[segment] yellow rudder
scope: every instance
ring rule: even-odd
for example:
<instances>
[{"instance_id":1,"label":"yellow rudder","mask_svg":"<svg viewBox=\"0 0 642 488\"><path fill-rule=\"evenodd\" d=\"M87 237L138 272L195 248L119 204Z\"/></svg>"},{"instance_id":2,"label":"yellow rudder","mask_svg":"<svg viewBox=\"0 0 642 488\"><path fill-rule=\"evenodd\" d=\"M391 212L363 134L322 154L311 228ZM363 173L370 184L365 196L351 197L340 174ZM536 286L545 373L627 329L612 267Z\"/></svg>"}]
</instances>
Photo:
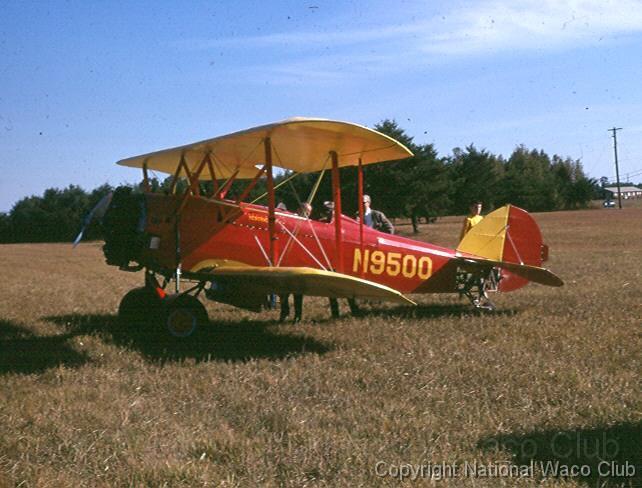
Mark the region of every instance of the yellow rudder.
<instances>
[{"instance_id":1,"label":"yellow rudder","mask_svg":"<svg viewBox=\"0 0 642 488\"><path fill-rule=\"evenodd\" d=\"M481 222L476 225L466 234L457 247L456 251L475 255L496 261L502 261L504 252L508 220L511 205L506 205L488 214Z\"/></svg>"}]
</instances>

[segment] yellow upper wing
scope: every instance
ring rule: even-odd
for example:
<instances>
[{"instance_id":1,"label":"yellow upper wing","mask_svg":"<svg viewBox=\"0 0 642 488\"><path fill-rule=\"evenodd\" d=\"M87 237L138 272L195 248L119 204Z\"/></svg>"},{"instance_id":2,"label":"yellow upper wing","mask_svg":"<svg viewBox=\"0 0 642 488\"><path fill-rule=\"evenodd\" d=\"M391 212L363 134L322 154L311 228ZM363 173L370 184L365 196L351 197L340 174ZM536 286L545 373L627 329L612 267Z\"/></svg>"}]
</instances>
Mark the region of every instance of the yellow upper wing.
<instances>
[{"instance_id":1,"label":"yellow upper wing","mask_svg":"<svg viewBox=\"0 0 642 488\"><path fill-rule=\"evenodd\" d=\"M174 174L182 156L191 172L197 168L205 156L209 152L218 179L225 179L236 172L237 178L253 178L257 172L257 166L265 162L264 140L270 137L274 159L274 165L297 172L314 172L329 167L328 160L331 150L337 153L340 167L357 165L360 159L364 165L373 163L403 159L414 155L404 145L381 133L360 125L339 121L298 117L190 144L133 157L118 161L119 165L140 168L146 165L147 169ZM209 171L201 173L201 179L210 179Z\"/></svg>"}]
</instances>

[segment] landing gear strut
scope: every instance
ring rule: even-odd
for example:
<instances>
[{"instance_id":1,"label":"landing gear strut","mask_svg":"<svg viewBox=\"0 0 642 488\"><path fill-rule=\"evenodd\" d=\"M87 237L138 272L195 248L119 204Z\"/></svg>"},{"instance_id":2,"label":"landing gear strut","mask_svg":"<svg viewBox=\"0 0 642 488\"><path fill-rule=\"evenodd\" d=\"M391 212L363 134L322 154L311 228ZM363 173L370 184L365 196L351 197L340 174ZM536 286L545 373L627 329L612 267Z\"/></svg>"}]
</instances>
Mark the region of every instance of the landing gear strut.
<instances>
[{"instance_id":1,"label":"landing gear strut","mask_svg":"<svg viewBox=\"0 0 642 488\"><path fill-rule=\"evenodd\" d=\"M456 282L457 290L460 296L466 296L474 307L481 310L492 311L496 308L494 304L489 298L488 293L497 291L499 282L501 278L499 269L495 268L482 268L472 271L459 268L457 272Z\"/></svg>"}]
</instances>

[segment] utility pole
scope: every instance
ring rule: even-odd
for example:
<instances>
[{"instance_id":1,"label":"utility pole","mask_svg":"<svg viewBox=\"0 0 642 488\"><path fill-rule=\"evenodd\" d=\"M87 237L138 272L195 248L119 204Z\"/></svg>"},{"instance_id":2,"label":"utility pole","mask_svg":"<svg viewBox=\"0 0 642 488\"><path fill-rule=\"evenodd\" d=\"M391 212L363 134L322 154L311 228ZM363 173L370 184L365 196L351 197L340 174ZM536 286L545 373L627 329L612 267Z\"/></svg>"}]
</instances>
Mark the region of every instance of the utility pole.
<instances>
[{"instance_id":1,"label":"utility pole","mask_svg":"<svg viewBox=\"0 0 642 488\"><path fill-rule=\"evenodd\" d=\"M615 159L616 177L618 196L618 204L620 209L622 209L621 194L620 186L619 169L618 163L617 144L617 139L616 134L618 130L622 130L623 129L614 127L608 130L613 133L612 136L614 140L614 153Z\"/></svg>"}]
</instances>

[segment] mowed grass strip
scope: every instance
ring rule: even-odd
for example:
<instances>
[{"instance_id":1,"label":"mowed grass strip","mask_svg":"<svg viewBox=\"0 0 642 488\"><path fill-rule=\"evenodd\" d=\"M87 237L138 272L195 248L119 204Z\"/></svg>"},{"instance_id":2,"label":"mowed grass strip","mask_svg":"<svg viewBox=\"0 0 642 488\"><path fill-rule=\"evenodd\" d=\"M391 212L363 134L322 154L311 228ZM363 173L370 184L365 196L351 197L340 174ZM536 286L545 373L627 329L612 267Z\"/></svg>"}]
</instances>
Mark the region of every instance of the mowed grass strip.
<instances>
[{"instance_id":1,"label":"mowed grass strip","mask_svg":"<svg viewBox=\"0 0 642 488\"><path fill-rule=\"evenodd\" d=\"M0 302L0 486L358 486L397 484L395 478L378 476L404 463L536 463L552 461L590 466L591 476L550 477L549 486L635 486L641 482L642 407L640 354L642 341L642 208L536 214L552 255L548 266L567 282L561 290L533 285L514 293L497 296L498 312L483 315L455 296L418 296L418 308L371 304L364 317L331 320L327 300L306 298L302 325L277 324L278 311L257 315L212 303L207 304L212 324L197 343L179 345L121 328L114 316L121 296L142 282L142 275L123 273L104 264L99 243L86 243L72 251L69 244L0 245L0 260L5 271ZM459 231L460 218L445 218L423 229L417 238L453 247ZM536 485L544 476L538 469L531 478L457 477L438 482L446 485ZM599 457L638 465L635 477L597 477Z\"/></svg>"}]
</instances>

